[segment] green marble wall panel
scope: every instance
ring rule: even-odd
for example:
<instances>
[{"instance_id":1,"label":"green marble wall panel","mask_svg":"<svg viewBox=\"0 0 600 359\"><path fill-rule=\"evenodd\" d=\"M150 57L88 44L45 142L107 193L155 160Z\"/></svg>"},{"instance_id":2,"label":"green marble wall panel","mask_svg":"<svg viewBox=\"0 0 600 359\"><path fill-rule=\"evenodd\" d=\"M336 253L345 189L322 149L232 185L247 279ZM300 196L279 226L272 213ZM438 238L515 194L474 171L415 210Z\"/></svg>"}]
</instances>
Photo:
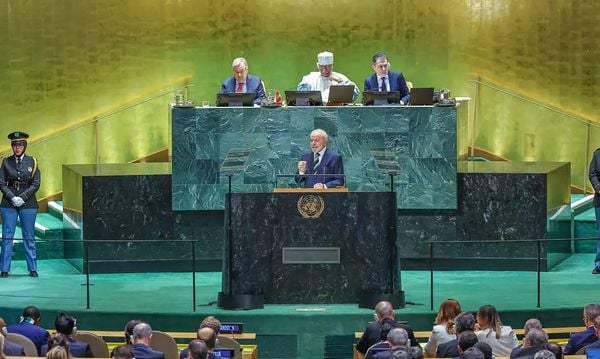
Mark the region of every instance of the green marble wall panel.
<instances>
[{"instance_id":1,"label":"green marble wall panel","mask_svg":"<svg viewBox=\"0 0 600 359\"><path fill-rule=\"evenodd\" d=\"M232 188L233 192L271 192L275 185L276 174L291 174L296 172L298 160L302 153L309 150L308 135L314 128L323 128L330 136L328 147L342 155L349 191L389 191L390 180L387 169L376 159L377 151L382 151L396 168L395 186L397 193L398 209L456 209L456 107L318 107L296 108L272 108L173 108L172 113L173 173L173 210L211 210L224 208L224 195L228 187L227 178L220 169L231 150L243 148L248 152L243 167L232 176ZM282 183L289 183L291 179L284 179Z\"/></svg>"}]
</instances>

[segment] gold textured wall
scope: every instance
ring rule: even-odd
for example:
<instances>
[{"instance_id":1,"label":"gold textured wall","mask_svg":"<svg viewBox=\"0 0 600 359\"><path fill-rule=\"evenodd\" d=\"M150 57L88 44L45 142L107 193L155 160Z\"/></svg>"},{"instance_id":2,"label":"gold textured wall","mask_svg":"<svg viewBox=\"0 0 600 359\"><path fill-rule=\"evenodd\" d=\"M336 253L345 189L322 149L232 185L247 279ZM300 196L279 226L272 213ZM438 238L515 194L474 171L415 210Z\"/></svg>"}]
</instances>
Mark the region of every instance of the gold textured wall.
<instances>
[{"instance_id":1,"label":"gold textured wall","mask_svg":"<svg viewBox=\"0 0 600 359\"><path fill-rule=\"evenodd\" d=\"M394 70L401 71L416 86L447 87L456 95L474 96L474 85L468 79L478 79L584 119L598 121L598 38L599 2L595 0L445 0L375 0L367 2L352 0L221 0L0 0L0 135L18 129L31 133L33 142L29 151L40 157L44 174L41 197L61 191L60 166L64 163L127 162L168 146L169 140L167 103L173 96L164 96L101 121L97 126L89 125L67 132L62 131L129 104L188 82L194 83L189 95L197 101L213 100L222 79L230 74L231 59L240 55L248 58L251 73L261 76L269 89L293 89L304 73L315 70L315 54L326 49L335 52L335 69L351 77L361 88L365 77L371 73L370 58L375 51L387 51ZM587 141L576 121L493 89L480 90L475 108L474 145L513 160L534 160L575 161L577 169L585 168ZM595 127L590 132L590 146L600 143ZM580 173L572 182L583 183ZM8 144L0 145L0 151L8 150Z\"/></svg>"}]
</instances>

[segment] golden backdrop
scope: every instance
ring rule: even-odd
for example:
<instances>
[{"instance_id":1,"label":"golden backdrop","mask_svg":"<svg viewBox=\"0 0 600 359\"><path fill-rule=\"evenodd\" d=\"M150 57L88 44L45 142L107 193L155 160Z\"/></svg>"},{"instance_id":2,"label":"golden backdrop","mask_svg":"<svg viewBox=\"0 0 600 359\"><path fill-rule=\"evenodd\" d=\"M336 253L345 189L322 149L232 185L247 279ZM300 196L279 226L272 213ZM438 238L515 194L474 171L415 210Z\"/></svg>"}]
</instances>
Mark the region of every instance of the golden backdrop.
<instances>
[{"instance_id":1,"label":"golden backdrop","mask_svg":"<svg viewBox=\"0 0 600 359\"><path fill-rule=\"evenodd\" d=\"M39 157L44 173L41 197L61 191L61 165L65 163L128 162L169 146L170 138L167 103L174 97L167 91L191 82L190 97L197 101L214 100L222 79L230 75L231 59L240 56L248 58L251 73L262 77L268 89L291 89L308 71L315 71L316 53L326 50L335 52L335 69L347 75L361 87L365 77L371 73L370 58L378 50L388 53L393 70L400 71L417 87L449 88L454 95L475 97L475 84L467 80L479 80L496 88L479 85L476 100L471 102L470 144L511 160L572 161L572 183L583 187L585 166L591 149L600 144L598 129L579 120L598 121L599 34L600 2L595 0L445 0L374 0L369 2L344 0L240 0L236 1L150 0L0 0L0 135L18 129L33 135L29 152ZM129 109L121 109L149 98L154 99ZM8 151L8 141L0 150ZM544 108L526 100L542 103Z\"/></svg>"}]
</instances>

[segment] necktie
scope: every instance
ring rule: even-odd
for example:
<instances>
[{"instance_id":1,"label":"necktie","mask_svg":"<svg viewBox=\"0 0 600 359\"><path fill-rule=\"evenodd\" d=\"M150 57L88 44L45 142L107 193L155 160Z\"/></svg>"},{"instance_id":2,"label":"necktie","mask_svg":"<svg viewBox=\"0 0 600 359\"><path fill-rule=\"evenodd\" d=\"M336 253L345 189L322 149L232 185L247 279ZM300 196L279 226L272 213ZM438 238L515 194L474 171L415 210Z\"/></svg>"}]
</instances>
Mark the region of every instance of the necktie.
<instances>
[{"instance_id":1,"label":"necktie","mask_svg":"<svg viewBox=\"0 0 600 359\"><path fill-rule=\"evenodd\" d=\"M243 87L244 83L238 83L238 86L236 90L236 93L242 93L243 91Z\"/></svg>"},{"instance_id":2,"label":"necktie","mask_svg":"<svg viewBox=\"0 0 600 359\"><path fill-rule=\"evenodd\" d=\"M320 162L320 154L317 152L314 157L313 174L317 174L318 173L318 169Z\"/></svg>"},{"instance_id":3,"label":"necktie","mask_svg":"<svg viewBox=\"0 0 600 359\"><path fill-rule=\"evenodd\" d=\"M17 157L16 160L16 165L19 166L21 161L21 158Z\"/></svg>"},{"instance_id":4,"label":"necktie","mask_svg":"<svg viewBox=\"0 0 600 359\"><path fill-rule=\"evenodd\" d=\"M382 81L381 84L380 91L382 92L387 91L387 88L385 80L386 80L386 77L382 77L381 80Z\"/></svg>"}]
</instances>

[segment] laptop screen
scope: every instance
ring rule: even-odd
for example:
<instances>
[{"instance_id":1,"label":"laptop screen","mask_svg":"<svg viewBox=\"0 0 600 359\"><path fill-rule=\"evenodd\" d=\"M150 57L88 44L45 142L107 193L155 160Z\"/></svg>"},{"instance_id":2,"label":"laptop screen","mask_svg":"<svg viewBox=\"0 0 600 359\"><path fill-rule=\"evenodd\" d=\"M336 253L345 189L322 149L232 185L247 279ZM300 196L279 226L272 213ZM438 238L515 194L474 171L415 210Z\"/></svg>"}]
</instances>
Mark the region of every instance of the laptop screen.
<instances>
[{"instance_id":1,"label":"laptop screen","mask_svg":"<svg viewBox=\"0 0 600 359\"><path fill-rule=\"evenodd\" d=\"M329 93L328 100L329 103L352 103L353 101L354 89L355 85L331 85L329 89Z\"/></svg>"},{"instance_id":2,"label":"laptop screen","mask_svg":"<svg viewBox=\"0 0 600 359\"><path fill-rule=\"evenodd\" d=\"M409 101L410 105L433 105L433 100L434 88L413 88L410 92L410 99Z\"/></svg>"}]
</instances>

